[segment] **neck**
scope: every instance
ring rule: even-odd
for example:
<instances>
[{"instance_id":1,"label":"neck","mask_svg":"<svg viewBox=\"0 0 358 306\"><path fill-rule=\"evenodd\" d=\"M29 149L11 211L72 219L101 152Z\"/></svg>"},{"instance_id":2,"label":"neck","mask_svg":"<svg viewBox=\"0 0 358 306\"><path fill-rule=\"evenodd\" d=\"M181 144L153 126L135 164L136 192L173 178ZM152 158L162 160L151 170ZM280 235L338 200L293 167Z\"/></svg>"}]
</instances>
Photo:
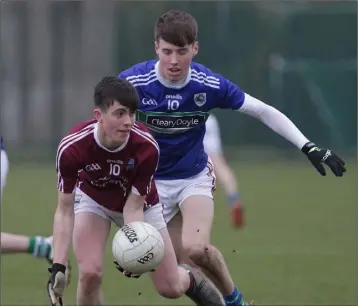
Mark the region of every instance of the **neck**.
<instances>
[{"instance_id":1,"label":"neck","mask_svg":"<svg viewBox=\"0 0 358 306\"><path fill-rule=\"evenodd\" d=\"M120 147L125 142L114 142L106 135L101 126L100 124L98 127L98 134L97 132L98 139L102 146L108 149L109 150L114 150Z\"/></svg>"},{"instance_id":2,"label":"neck","mask_svg":"<svg viewBox=\"0 0 358 306\"><path fill-rule=\"evenodd\" d=\"M156 71L157 77L160 82L167 87L176 88L180 88L187 84L189 80L188 79L190 72L190 67L189 69L186 73L181 79L177 80L174 81L167 78L164 73L161 67L160 61L158 61L156 67Z\"/></svg>"}]
</instances>

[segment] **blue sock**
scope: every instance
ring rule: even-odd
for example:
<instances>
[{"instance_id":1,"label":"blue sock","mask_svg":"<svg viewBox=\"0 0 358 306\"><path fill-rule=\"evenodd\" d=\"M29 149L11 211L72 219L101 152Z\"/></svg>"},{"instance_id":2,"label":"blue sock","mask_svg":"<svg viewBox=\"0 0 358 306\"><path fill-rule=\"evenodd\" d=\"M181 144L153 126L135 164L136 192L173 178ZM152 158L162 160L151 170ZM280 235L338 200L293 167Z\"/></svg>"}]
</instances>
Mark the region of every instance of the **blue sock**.
<instances>
[{"instance_id":1,"label":"blue sock","mask_svg":"<svg viewBox=\"0 0 358 306\"><path fill-rule=\"evenodd\" d=\"M225 296L224 297L225 305L228 306L241 306L243 303L243 297L241 293L240 293L236 287L235 287L231 295Z\"/></svg>"},{"instance_id":2,"label":"blue sock","mask_svg":"<svg viewBox=\"0 0 358 306\"><path fill-rule=\"evenodd\" d=\"M235 202L239 201L240 198L238 193L232 193L228 195L227 198L227 202L230 207L232 207Z\"/></svg>"}]
</instances>

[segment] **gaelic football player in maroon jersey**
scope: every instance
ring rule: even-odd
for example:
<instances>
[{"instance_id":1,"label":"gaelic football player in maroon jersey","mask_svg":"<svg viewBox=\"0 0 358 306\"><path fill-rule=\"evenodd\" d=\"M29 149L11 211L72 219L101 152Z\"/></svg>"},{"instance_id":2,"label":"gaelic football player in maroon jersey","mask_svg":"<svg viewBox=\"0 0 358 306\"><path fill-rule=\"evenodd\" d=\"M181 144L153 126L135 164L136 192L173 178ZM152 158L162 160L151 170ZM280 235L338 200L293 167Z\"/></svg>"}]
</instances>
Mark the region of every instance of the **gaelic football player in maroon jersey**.
<instances>
[{"instance_id":1,"label":"gaelic football player in maroon jersey","mask_svg":"<svg viewBox=\"0 0 358 306\"><path fill-rule=\"evenodd\" d=\"M74 128L60 142L57 153L56 164L58 179L58 202L54 220L54 263L51 269L51 275L47 289L53 305L61 305L65 284L65 265L70 244L73 236L73 246L79 269L79 280L77 292L77 305L103 305L101 287L105 246L109 235L111 222L120 227L133 221L145 221L158 229L163 237L165 246L165 255L161 263L155 271L151 273L151 278L158 293L167 298L178 298L185 294L199 305L222 305L220 296L199 271L186 265L178 267L172 243L169 236L153 178L159 159L159 146L142 124L135 122L134 117L139 101L137 91L128 81L115 77L104 77L95 88L94 99L95 103L94 114L95 119L81 123ZM138 277L127 272L117 265L117 268L127 276Z\"/></svg>"}]
</instances>

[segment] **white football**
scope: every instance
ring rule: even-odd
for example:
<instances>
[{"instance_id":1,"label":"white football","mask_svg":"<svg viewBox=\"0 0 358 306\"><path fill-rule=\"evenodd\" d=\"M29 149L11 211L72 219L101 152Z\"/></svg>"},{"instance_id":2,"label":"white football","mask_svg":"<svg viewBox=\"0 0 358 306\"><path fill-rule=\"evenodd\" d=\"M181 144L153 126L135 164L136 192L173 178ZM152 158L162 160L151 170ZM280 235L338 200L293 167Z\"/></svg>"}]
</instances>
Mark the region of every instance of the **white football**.
<instances>
[{"instance_id":1,"label":"white football","mask_svg":"<svg viewBox=\"0 0 358 306\"><path fill-rule=\"evenodd\" d=\"M122 268L126 271L137 274L143 274L157 268L164 256L165 251L163 238L158 230L151 225L145 222L136 221L127 224L118 230L113 239L112 244L112 252L115 259Z\"/></svg>"}]
</instances>

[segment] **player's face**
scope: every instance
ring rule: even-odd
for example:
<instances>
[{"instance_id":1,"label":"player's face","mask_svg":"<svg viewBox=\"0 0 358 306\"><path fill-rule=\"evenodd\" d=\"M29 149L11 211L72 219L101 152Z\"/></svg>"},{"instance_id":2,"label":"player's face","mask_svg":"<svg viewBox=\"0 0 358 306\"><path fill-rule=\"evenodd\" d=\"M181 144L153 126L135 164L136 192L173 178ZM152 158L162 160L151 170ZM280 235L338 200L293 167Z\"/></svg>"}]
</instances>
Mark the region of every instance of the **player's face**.
<instances>
[{"instance_id":1,"label":"player's face","mask_svg":"<svg viewBox=\"0 0 358 306\"><path fill-rule=\"evenodd\" d=\"M157 54L159 58L159 67L161 75L166 79L172 82L179 81L187 76L190 65L193 58L198 52L198 44L196 41L194 44L181 47L176 46L165 41L163 39L159 39L159 40L155 42L155 49Z\"/></svg>"},{"instance_id":2,"label":"player's face","mask_svg":"<svg viewBox=\"0 0 358 306\"><path fill-rule=\"evenodd\" d=\"M103 111L98 108L94 110L94 116L98 121L101 127L102 132L105 139L108 144L112 146L120 145L127 140L130 131L134 123L135 119L134 113L129 110L129 108L122 105L116 101L105 111Z\"/></svg>"}]
</instances>

